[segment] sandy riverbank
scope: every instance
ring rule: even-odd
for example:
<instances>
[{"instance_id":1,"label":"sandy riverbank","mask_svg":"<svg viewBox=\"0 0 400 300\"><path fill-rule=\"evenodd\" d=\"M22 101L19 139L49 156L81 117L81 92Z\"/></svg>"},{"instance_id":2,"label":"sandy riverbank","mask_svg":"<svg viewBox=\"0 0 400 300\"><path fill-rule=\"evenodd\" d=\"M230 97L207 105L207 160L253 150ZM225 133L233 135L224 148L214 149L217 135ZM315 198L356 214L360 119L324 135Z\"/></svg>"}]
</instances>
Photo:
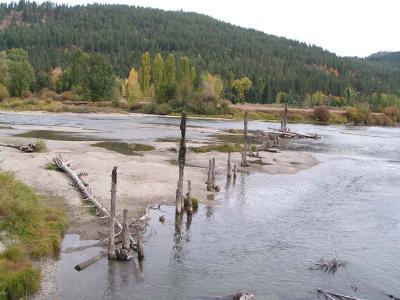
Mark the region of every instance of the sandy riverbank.
<instances>
[{"instance_id":1,"label":"sandy riverbank","mask_svg":"<svg viewBox=\"0 0 400 300\"><path fill-rule=\"evenodd\" d=\"M103 222L86 209L80 195L70 184L69 180L64 173L58 171L45 169L46 165L51 162L53 157L60 155L67 160L72 160L71 167L77 171L86 171L88 175L85 179L90 185L92 191L105 206L109 208L110 180L111 169L118 165L117 210L119 216L124 208L129 209L130 217L136 217L141 214L148 203L174 204L178 169L176 163L177 153L168 149L177 145L172 142L146 142L157 149L153 151L144 152L142 156L127 156L101 148L90 146L95 142L46 140L48 150L44 153L22 153L12 148L0 148L0 169L14 172L17 177L40 193L63 198L70 223L67 233L75 233L80 235L82 239L97 239L104 238L107 230ZM192 195L203 203L212 206L216 201L207 199L207 195L212 194L207 192L205 183L207 175L208 160L212 157L216 157L217 177L217 182L222 188L226 181L226 153L213 152L199 154L188 151L184 178L192 180ZM268 153L261 152L262 161L265 165L253 164L245 171L272 174L291 174L311 167L319 163L308 153L294 152ZM38 295L39 300L55 294L55 275L51 279L48 275L43 280L43 288ZM2 136L0 130L0 142L24 144L32 140L28 138L22 138ZM55 274L55 261L49 260L41 265L46 270L51 270ZM235 152L232 156L232 163L240 164L240 154ZM254 158L248 160L259 160Z\"/></svg>"}]
</instances>

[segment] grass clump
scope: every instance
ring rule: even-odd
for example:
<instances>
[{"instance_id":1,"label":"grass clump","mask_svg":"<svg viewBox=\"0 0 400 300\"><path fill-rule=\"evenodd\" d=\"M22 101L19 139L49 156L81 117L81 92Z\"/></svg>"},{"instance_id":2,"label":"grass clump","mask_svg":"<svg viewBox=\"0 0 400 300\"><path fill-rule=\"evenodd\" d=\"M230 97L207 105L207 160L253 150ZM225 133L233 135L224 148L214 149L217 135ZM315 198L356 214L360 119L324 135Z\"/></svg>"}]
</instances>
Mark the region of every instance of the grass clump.
<instances>
[{"instance_id":1,"label":"grass clump","mask_svg":"<svg viewBox=\"0 0 400 300\"><path fill-rule=\"evenodd\" d=\"M239 144L234 144L224 143L222 144L214 144L197 147L192 147L191 150L196 153L205 153L213 151L221 152L225 153L232 152L230 153L236 152L240 152L244 151L244 149L243 145ZM250 149L252 151L256 151L256 146L251 146Z\"/></svg>"},{"instance_id":2,"label":"grass clump","mask_svg":"<svg viewBox=\"0 0 400 300\"><path fill-rule=\"evenodd\" d=\"M99 147L125 155L133 156L136 155L138 156L143 155L139 152L150 151L155 150L155 147L149 145L133 143L132 144L121 142L101 142L91 145L94 147Z\"/></svg>"},{"instance_id":3,"label":"grass clump","mask_svg":"<svg viewBox=\"0 0 400 300\"><path fill-rule=\"evenodd\" d=\"M19 181L10 173L0 173L0 231L6 233L2 241L7 247L0 255L0 294L5 294L8 299L18 299L27 295L35 293L38 289L40 284L40 270L32 265L30 259L48 256L55 256L59 253L62 236L67 223L64 213L56 209L47 207L39 197L27 186Z\"/></svg>"},{"instance_id":4,"label":"grass clump","mask_svg":"<svg viewBox=\"0 0 400 300\"><path fill-rule=\"evenodd\" d=\"M45 171L46 170L54 170L54 171L58 170L58 167L53 163L50 162L48 163L44 166Z\"/></svg>"},{"instance_id":5,"label":"grass clump","mask_svg":"<svg viewBox=\"0 0 400 300\"><path fill-rule=\"evenodd\" d=\"M36 152L42 153L47 151L47 145L45 141L38 139L40 140L37 140L35 144L36 146Z\"/></svg>"},{"instance_id":6,"label":"grass clump","mask_svg":"<svg viewBox=\"0 0 400 300\"><path fill-rule=\"evenodd\" d=\"M199 200L197 198L191 197L192 203L193 210L194 209L198 209L199 204ZM188 206L188 199L186 196L184 199L184 208L187 208Z\"/></svg>"}]
</instances>

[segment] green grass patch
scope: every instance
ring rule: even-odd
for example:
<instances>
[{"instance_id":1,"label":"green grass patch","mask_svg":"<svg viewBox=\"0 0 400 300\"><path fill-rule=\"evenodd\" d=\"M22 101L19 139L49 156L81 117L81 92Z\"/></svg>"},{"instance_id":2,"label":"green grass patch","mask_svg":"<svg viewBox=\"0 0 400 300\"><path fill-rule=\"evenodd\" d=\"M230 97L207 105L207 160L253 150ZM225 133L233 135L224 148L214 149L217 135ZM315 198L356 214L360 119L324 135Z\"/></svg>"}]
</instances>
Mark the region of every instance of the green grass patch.
<instances>
[{"instance_id":1,"label":"green grass patch","mask_svg":"<svg viewBox=\"0 0 400 300\"><path fill-rule=\"evenodd\" d=\"M17 299L34 293L38 290L40 283L40 270L32 265L30 260L33 259L46 256L56 256L59 254L62 236L67 223L65 214L60 210L46 206L44 201L27 186L19 181L11 173L0 173L0 231L6 234L2 237L2 243L6 244L6 249L0 255L0 294L4 294L10 299Z\"/></svg>"},{"instance_id":2,"label":"green grass patch","mask_svg":"<svg viewBox=\"0 0 400 300\"><path fill-rule=\"evenodd\" d=\"M35 144L36 146L36 152L42 153L47 151L47 145L45 141L38 139L40 140L37 140Z\"/></svg>"},{"instance_id":3,"label":"green grass patch","mask_svg":"<svg viewBox=\"0 0 400 300\"><path fill-rule=\"evenodd\" d=\"M156 149L153 146L149 145L133 143L129 144L130 143L118 142L101 142L91 145L94 147L99 147L104 148L111 151L117 152L121 154L132 156L140 156L143 154L139 152L151 151Z\"/></svg>"},{"instance_id":4,"label":"green grass patch","mask_svg":"<svg viewBox=\"0 0 400 300\"><path fill-rule=\"evenodd\" d=\"M58 167L54 164L50 162L48 163L44 166L45 171L46 170L54 170L54 171L58 170Z\"/></svg>"},{"instance_id":5,"label":"green grass patch","mask_svg":"<svg viewBox=\"0 0 400 300\"><path fill-rule=\"evenodd\" d=\"M198 153L205 153L213 151L221 152L225 153L232 152L242 152L244 149L243 145L239 144L236 144L225 143L221 144L216 144L206 145L198 147L194 147L190 148L193 152ZM256 151L256 146L251 146L251 151Z\"/></svg>"},{"instance_id":6,"label":"green grass patch","mask_svg":"<svg viewBox=\"0 0 400 300\"><path fill-rule=\"evenodd\" d=\"M15 135L18 137L31 138L41 139L52 140L76 141L79 141L98 140L98 138L87 137L67 132L60 131L44 130L33 130Z\"/></svg>"},{"instance_id":7,"label":"green grass patch","mask_svg":"<svg viewBox=\"0 0 400 300\"><path fill-rule=\"evenodd\" d=\"M197 198L191 197L192 203L192 205L193 209L197 210L199 205L199 200ZM187 208L188 206L188 200L186 196L184 199L184 208Z\"/></svg>"}]
</instances>

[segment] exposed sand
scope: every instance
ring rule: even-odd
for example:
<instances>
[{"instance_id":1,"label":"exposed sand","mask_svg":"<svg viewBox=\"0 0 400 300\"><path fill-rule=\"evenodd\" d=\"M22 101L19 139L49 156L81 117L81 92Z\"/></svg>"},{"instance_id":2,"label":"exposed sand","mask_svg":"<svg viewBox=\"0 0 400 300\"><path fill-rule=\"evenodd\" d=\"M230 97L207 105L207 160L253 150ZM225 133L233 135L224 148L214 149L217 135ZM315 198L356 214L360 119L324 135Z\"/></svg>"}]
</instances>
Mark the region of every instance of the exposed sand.
<instances>
[{"instance_id":1,"label":"exposed sand","mask_svg":"<svg viewBox=\"0 0 400 300\"><path fill-rule=\"evenodd\" d=\"M67 232L78 234L84 239L95 239L104 238L107 231L103 221L92 214L85 208L79 193L71 186L70 181L64 173L57 171L45 169L46 164L50 163L53 157L60 155L68 161L72 160L71 167L78 172L85 171L88 175L85 179L90 185L92 191L100 202L109 208L111 171L114 166L118 166L117 207L117 215L121 215L123 208L129 209L130 217L136 217L141 214L148 203L174 204L178 170L176 163L177 152L172 152L167 148L177 147L176 143L155 142L149 143L157 148L153 151L145 152L143 156L127 156L101 148L91 146L92 142L46 140L48 151L44 153L23 153L11 148L0 148L0 169L14 172L17 177L40 193L64 198L66 210L70 220L70 225ZM188 151L187 156L187 165L185 169L185 179L192 180L192 195L206 205L211 205L215 202L206 198L211 193L206 191L206 184L208 161L212 156L216 158L217 182L222 188L226 180L226 167L227 153L214 152L199 154ZM295 152L266 153L261 151L262 161L268 165L251 164L245 171L273 174L291 174L311 167L319 163L308 153ZM35 299L43 299L55 294L55 274L53 280L47 276L43 278L42 289ZM32 139L3 136L0 130L0 142L23 144L27 143ZM55 270L55 262L48 259L47 263L41 264L44 270ZM240 154L235 152L232 156L232 164L240 165ZM249 162L259 158L248 158Z\"/></svg>"}]
</instances>

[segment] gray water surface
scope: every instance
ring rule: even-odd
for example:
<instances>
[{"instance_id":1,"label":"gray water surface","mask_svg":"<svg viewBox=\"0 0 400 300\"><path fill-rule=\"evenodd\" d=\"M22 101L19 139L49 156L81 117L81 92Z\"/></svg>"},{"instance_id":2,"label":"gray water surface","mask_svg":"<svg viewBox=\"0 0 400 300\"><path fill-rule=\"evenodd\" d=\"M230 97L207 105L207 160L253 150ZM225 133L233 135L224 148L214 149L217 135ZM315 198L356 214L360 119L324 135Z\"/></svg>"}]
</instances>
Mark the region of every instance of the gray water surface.
<instances>
[{"instance_id":1,"label":"gray water surface","mask_svg":"<svg viewBox=\"0 0 400 300\"><path fill-rule=\"evenodd\" d=\"M68 246L80 244L76 241L65 240L57 275L60 299L204 299L208 297L228 295L244 289L256 294L256 299L317 299L316 289L320 288L368 299L389 299L385 294L400 295L400 128L325 126L291 125L292 130L321 134L322 140L300 140L286 145L289 151L307 151L321 162L316 167L290 175L271 175L256 173L238 176L236 182L225 186L225 178L216 178L223 189L215 198L215 206L200 206L198 212L188 222L185 216L180 227L175 225L174 208L162 206L162 211L154 211L146 234L145 259L140 266L136 260L128 263L110 262L104 259L81 272L74 271L73 266L100 251L100 248L90 248L77 252L65 251ZM0 122L7 124L24 123L61 126L75 126L99 131L98 136L126 140L177 137L179 120L170 118L121 116L116 117L72 116L23 116L8 114L0 116ZM321 258L330 259L333 251L347 265L333 274L308 269ZM190 125L223 130L243 127L239 121L190 121ZM248 129L264 129L272 124L250 121ZM166 224L159 224L158 217L162 214L166 216ZM207 136L189 129L188 138L192 135ZM168 129L161 128L156 124L170 124Z\"/></svg>"}]
</instances>

